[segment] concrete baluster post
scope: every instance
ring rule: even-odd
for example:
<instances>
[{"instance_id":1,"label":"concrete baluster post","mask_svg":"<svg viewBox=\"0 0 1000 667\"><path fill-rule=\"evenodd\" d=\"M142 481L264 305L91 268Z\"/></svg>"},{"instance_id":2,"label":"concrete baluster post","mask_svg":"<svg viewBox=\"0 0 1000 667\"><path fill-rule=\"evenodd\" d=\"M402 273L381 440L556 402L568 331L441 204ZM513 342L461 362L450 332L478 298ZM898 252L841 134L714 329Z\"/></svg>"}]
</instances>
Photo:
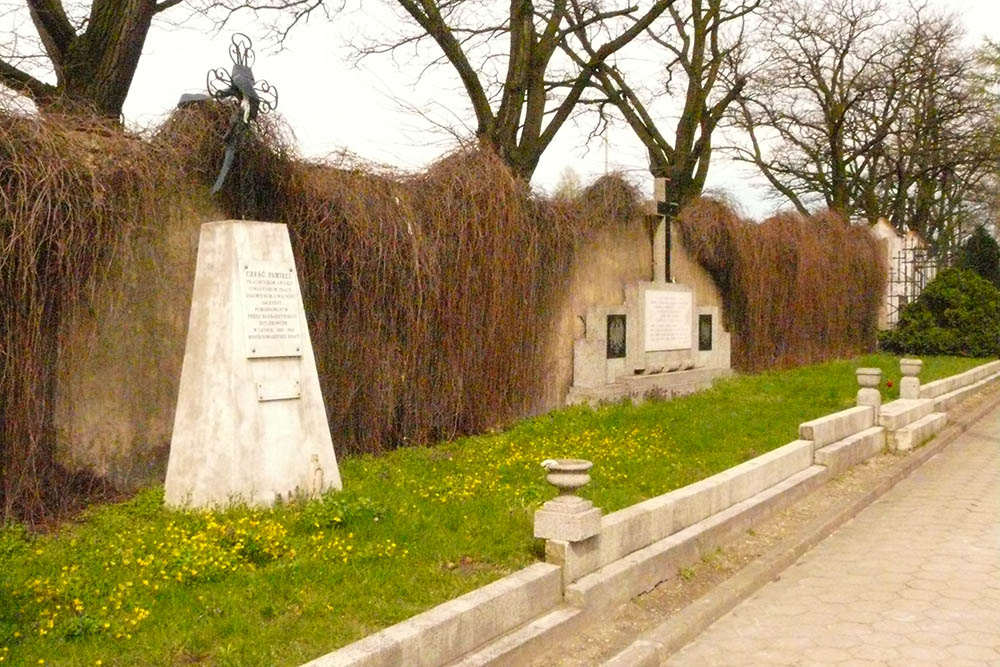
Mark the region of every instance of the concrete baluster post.
<instances>
[{"instance_id":1,"label":"concrete baluster post","mask_svg":"<svg viewBox=\"0 0 1000 667\"><path fill-rule=\"evenodd\" d=\"M544 504L534 515L534 536L538 538L576 542L585 540L597 534L600 529L601 510L593 506L592 502L574 495L575 491L590 481L589 471L594 463L580 459L547 459L542 465L548 470L547 481L559 489L560 495Z\"/></svg>"},{"instance_id":2,"label":"concrete baluster post","mask_svg":"<svg viewBox=\"0 0 1000 667\"><path fill-rule=\"evenodd\" d=\"M860 387L857 393L857 406L871 406L875 409L876 417L881 405L881 395L879 387L881 383L882 373L881 369L877 368L858 368L856 371L856 377Z\"/></svg>"},{"instance_id":3,"label":"concrete baluster post","mask_svg":"<svg viewBox=\"0 0 1000 667\"><path fill-rule=\"evenodd\" d=\"M545 539L546 562L561 566L563 586L567 586L581 576L596 569L601 525L601 509L593 506L592 502L573 495L576 490L590 481L589 472L593 464L589 461L577 459L548 459L541 464L549 471L545 479L560 490L560 495L544 504L534 515L534 537Z\"/></svg>"},{"instance_id":4,"label":"concrete baluster post","mask_svg":"<svg viewBox=\"0 0 1000 667\"><path fill-rule=\"evenodd\" d=\"M919 399L920 381L918 376L922 368L922 360L916 359L907 359L905 358L900 360L900 369L903 376L900 383L900 398L905 399Z\"/></svg>"}]
</instances>

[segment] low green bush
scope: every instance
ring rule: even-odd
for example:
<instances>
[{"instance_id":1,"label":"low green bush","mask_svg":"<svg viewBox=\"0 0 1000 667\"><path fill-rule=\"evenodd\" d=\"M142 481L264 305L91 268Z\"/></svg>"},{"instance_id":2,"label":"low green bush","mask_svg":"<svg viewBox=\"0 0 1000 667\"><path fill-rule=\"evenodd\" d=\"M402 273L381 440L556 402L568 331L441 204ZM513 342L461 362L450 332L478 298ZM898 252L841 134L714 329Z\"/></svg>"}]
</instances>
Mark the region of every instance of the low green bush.
<instances>
[{"instance_id":1,"label":"low green bush","mask_svg":"<svg viewBox=\"0 0 1000 667\"><path fill-rule=\"evenodd\" d=\"M28 541L28 533L23 525L14 523L7 525L0 525L0 559L2 559L16 555L27 549Z\"/></svg>"},{"instance_id":2,"label":"low green bush","mask_svg":"<svg viewBox=\"0 0 1000 667\"><path fill-rule=\"evenodd\" d=\"M331 490L316 501L305 505L300 517L299 526L308 533L319 529L355 527L360 523L377 522L387 517L388 511L379 503L349 489L343 491Z\"/></svg>"},{"instance_id":3,"label":"low green bush","mask_svg":"<svg viewBox=\"0 0 1000 667\"><path fill-rule=\"evenodd\" d=\"M902 309L898 325L892 330L880 333L880 346L883 350L898 354L925 355L948 355L972 357L996 356L1000 350L1000 291L990 282L971 270L952 268L942 271L929 283L919 298Z\"/></svg>"}]
</instances>

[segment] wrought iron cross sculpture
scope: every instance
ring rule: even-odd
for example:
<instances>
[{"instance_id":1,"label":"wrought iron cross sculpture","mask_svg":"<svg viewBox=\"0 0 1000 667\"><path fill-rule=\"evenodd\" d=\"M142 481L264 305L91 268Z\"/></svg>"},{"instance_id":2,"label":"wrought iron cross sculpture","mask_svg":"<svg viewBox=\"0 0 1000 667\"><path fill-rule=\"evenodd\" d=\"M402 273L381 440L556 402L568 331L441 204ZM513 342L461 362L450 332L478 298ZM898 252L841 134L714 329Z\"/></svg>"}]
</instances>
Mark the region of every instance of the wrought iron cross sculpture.
<instances>
[{"instance_id":1,"label":"wrought iron cross sculpture","mask_svg":"<svg viewBox=\"0 0 1000 667\"><path fill-rule=\"evenodd\" d=\"M250 38L243 33L237 33L232 37L229 52L233 65L228 73L224 68L215 68L208 71L206 84L209 94L219 102L235 97L238 106L234 110L229 128L224 139L226 147L223 165L211 191L213 195L221 190L231 166L240 141L249 130L251 121L255 120L260 112L268 113L278 106L278 91L265 80L256 81L251 68L255 60L255 56Z\"/></svg>"}]
</instances>

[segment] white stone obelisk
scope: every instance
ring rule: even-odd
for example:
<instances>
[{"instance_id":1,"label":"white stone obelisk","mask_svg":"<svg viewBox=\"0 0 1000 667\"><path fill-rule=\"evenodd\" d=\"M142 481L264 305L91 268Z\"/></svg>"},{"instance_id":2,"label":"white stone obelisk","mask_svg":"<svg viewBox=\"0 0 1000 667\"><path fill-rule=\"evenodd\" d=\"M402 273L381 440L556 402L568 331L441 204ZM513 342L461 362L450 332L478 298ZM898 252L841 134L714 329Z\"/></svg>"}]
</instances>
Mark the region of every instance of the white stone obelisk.
<instances>
[{"instance_id":1,"label":"white stone obelisk","mask_svg":"<svg viewBox=\"0 0 1000 667\"><path fill-rule=\"evenodd\" d=\"M244 221L204 223L201 229L188 332L166 477L165 500L171 506L205 507L241 503L267 506L279 499L317 494L329 488L341 488L341 481L321 392L287 228L284 224Z\"/></svg>"}]
</instances>

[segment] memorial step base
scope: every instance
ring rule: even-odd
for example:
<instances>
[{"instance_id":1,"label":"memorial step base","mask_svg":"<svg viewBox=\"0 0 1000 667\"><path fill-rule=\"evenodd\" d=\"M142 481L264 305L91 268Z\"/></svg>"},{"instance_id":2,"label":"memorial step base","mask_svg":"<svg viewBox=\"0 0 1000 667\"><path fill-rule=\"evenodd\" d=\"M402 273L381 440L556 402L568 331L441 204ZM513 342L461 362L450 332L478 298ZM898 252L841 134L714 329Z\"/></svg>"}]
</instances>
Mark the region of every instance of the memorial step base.
<instances>
[{"instance_id":1,"label":"memorial step base","mask_svg":"<svg viewBox=\"0 0 1000 667\"><path fill-rule=\"evenodd\" d=\"M571 387L566 400L567 405L586 403L595 406L602 403L616 402L624 399L628 399L639 402L648 398L656 398L667 399L700 391L711 387L714 381L719 378L732 375L732 369L712 368L698 369L619 377L615 382L598 387Z\"/></svg>"}]
</instances>

